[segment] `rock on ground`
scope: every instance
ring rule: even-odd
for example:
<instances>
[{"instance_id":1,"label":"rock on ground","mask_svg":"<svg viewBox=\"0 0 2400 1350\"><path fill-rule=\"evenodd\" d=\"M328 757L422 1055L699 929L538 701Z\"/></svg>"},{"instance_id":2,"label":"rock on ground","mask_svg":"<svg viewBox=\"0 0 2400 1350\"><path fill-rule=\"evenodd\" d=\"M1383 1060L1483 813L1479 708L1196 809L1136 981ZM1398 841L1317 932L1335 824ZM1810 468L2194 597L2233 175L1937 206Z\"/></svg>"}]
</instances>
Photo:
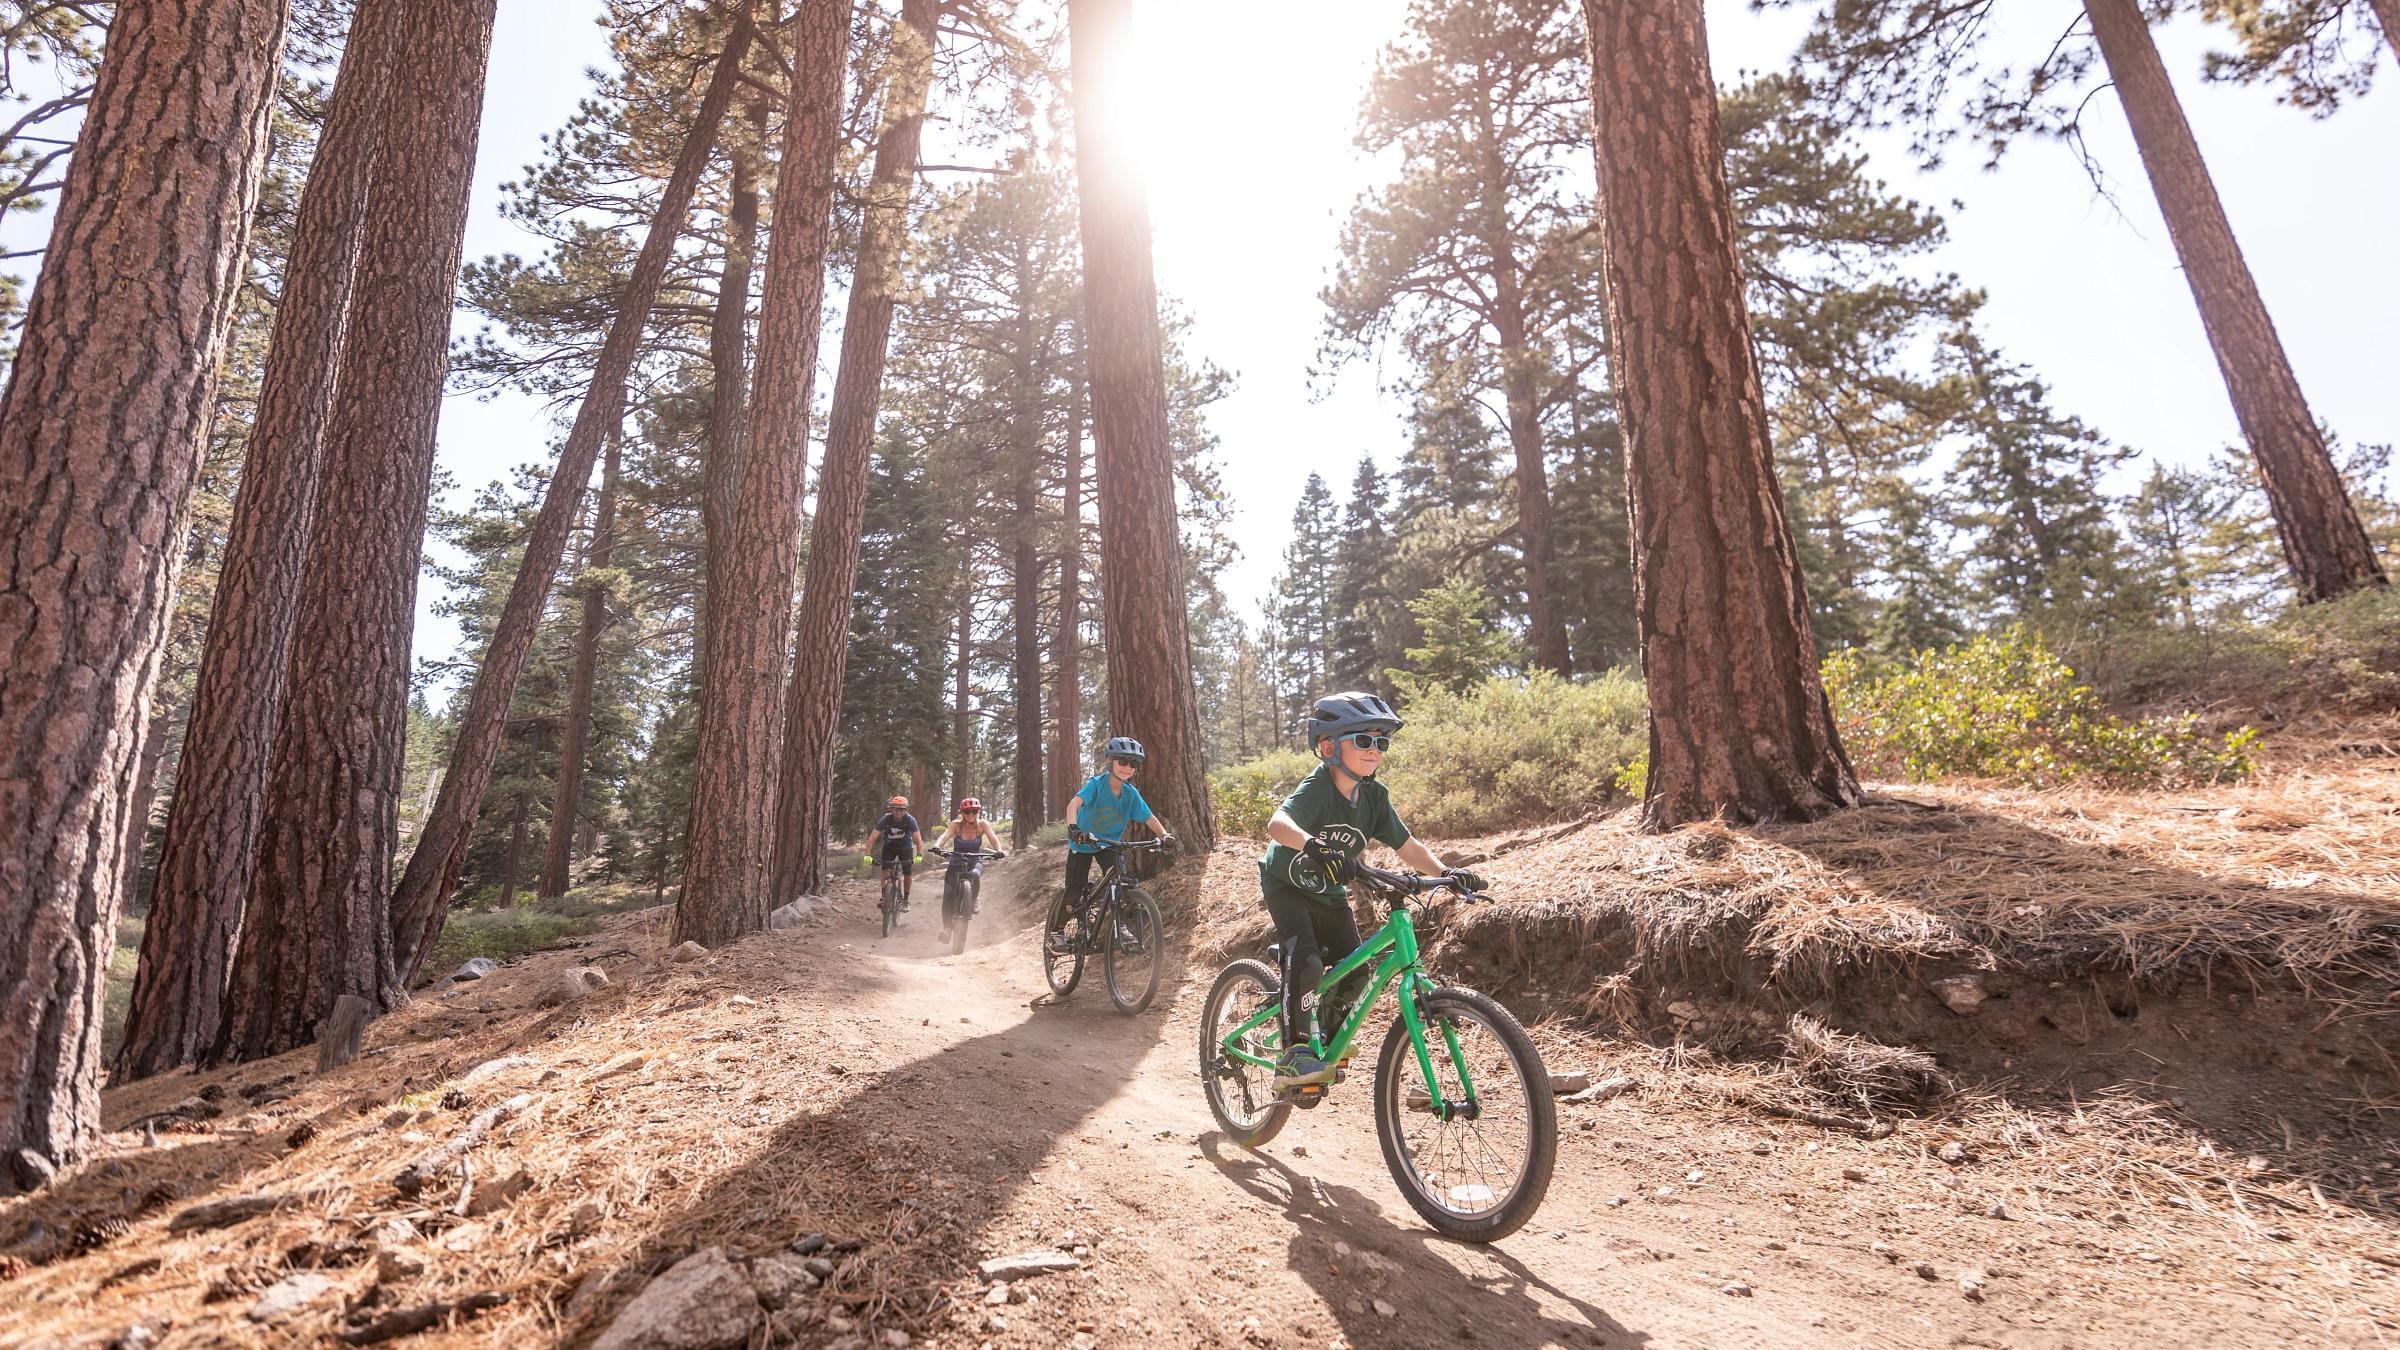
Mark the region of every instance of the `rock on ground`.
<instances>
[{"instance_id":1,"label":"rock on ground","mask_svg":"<svg viewBox=\"0 0 2400 1350\"><path fill-rule=\"evenodd\" d=\"M594 1344L594 1350L718 1350L746 1344L763 1314L754 1288L721 1247L710 1247L692 1254L649 1283L615 1318Z\"/></svg>"},{"instance_id":2,"label":"rock on ground","mask_svg":"<svg viewBox=\"0 0 2400 1350\"><path fill-rule=\"evenodd\" d=\"M271 1325L287 1321L334 1287L337 1283L331 1276L315 1272L304 1272L289 1277L266 1289L247 1311L247 1317L254 1322Z\"/></svg>"},{"instance_id":3,"label":"rock on ground","mask_svg":"<svg viewBox=\"0 0 2400 1350\"><path fill-rule=\"evenodd\" d=\"M449 977L452 981L463 982L479 980L491 974L498 969L497 963L488 958L478 956L469 959Z\"/></svg>"},{"instance_id":4,"label":"rock on ground","mask_svg":"<svg viewBox=\"0 0 2400 1350\"><path fill-rule=\"evenodd\" d=\"M1011 1282L1028 1276L1078 1269L1082 1263L1074 1257L1056 1250L1035 1250L980 1262L979 1270L987 1282Z\"/></svg>"},{"instance_id":5,"label":"rock on ground","mask_svg":"<svg viewBox=\"0 0 2400 1350\"><path fill-rule=\"evenodd\" d=\"M540 1006L556 1006L575 1001L608 986L610 982L605 973L594 967L581 966L564 969L538 1000Z\"/></svg>"},{"instance_id":6,"label":"rock on ground","mask_svg":"<svg viewBox=\"0 0 2400 1350\"><path fill-rule=\"evenodd\" d=\"M1972 1016L1989 996L1982 975L1966 974L1937 979L1930 982L1929 987L1953 1013L1963 1016Z\"/></svg>"},{"instance_id":7,"label":"rock on ground","mask_svg":"<svg viewBox=\"0 0 2400 1350\"><path fill-rule=\"evenodd\" d=\"M709 949L695 941L687 940L671 949L666 955L674 962L681 963L697 960L709 954Z\"/></svg>"}]
</instances>

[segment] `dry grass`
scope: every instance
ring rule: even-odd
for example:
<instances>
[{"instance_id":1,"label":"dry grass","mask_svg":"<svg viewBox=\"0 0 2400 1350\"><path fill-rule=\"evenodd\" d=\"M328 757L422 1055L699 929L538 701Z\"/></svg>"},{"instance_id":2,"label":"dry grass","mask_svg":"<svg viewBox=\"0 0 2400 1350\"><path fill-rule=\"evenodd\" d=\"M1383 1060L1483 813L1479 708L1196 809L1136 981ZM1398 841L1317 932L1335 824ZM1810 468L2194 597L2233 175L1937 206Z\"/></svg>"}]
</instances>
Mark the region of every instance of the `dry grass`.
<instances>
[{"instance_id":1,"label":"dry grass","mask_svg":"<svg viewBox=\"0 0 2400 1350\"><path fill-rule=\"evenodd\" d=\"M1789 1064L1799 1079L1839 1106L1863 1108L1871 1114L1885 1108L1921 1106L1949 1092L1953 1086L1930 1054L1909 1047L1893 1046L1835 1029L1814 1018L1796 1013L1786 1026L1784 1041Z\"/></svg>"},{"instance_id":2,"label":"dry grass","mask_svg":"<svg viewBox=\"0 0 2400 1350\"><path fill-rule=\"evenodd\" d=\"M1730 956L1755 964L1767 979L1802 997L1827 994L1872 963L1948 962L1968 968L2120 973L2150 982L2193 972L2227 973L2263 983L2291 982L2361 1013L2400 1014L2400 1002L2381 998L2400 974L2400 761L2338 758L2272 770L2254 782L2165 796L2084 789L2033 792L1978 785L1917 786L1815 823L1739 830L1704 823L1663 836L1642 834L1624 811L1565 836L1505 851L1484 867L1514 904L1458 917L1461 926L1524 926L1528 917L1588 922L1590 935L1630 929L1638 960L1655 975L1696 961L1722 969Z\"/></svg>"},{"instance_id":3,"label":"dry grass","mask_svg":"<svg viewBox=\"0 0 2400 1350\"><path fill-rule=\"evenodd\" d=\"M114 1091L99 1159L68 1185L0 1209L0 1249L69 1257L79 1232L103 1238L100 1257L36 1265L6 1283L10 1337L87 1332L165 1313L238 1344L302 1343L324 1332L323 1313L277 1332L243 1320L253 1292L308 1265L327 1267L353 1297L371 1286L376 1245L411 1247L434 1258L411 1302L500 1290L510 1301L474 1322L476 1340L559 1340L618 1305L654 1270L711 1243L769 1251L813 1231L853 1245L810 1317L832 1308L874 1327L922 1327L934 1316L925 1294L952 1272L928 1267L959 1227L918 1157L848 1103L884 1085L875 1071L847 1069L835 1028L798 1025L736 995L780 988L787 963L770 944L740 944L692 965L649 965L666 940L663 910L608 919L591 953L620 983L547 1016L530 1009L550 964L488 977L455 1002L424 1001L373 1024L369 1059L316 1078L308 1050L199 1079L180 1074ZM400 1166L456 1134L477 1110L523 1092L534 1100L470 1155L474 1191L525 1189L492 1213L476 1212L466 1170L450 1167L413 1199L393 1185ZM278 1212L222 1231L170 1233L167 1221L195 1202L251 1192L285 1197ZM205 1082L224 1113L146 1143L125 1124L189 1097ZM462 1083L474 1067L515 1056L525 1061ZM242 1088L297 1083L295 1096L270 1088L254 1107ZM105 1248L120 1244L141 1260L110 1262ZM416 1236L391 1240L395 1220Z\"/></svg>"}]
</instances>

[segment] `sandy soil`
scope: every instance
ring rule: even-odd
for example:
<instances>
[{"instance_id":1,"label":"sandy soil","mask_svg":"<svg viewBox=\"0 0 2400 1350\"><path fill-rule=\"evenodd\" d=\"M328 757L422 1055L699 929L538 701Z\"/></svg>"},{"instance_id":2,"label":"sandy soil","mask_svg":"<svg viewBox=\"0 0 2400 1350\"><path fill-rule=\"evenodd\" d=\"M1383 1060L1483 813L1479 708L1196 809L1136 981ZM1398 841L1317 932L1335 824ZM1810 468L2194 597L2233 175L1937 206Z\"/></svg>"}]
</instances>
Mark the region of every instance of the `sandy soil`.
<instances>
[{"instance_id":1,"label":"sandy soil","mask_svg":"<svg viewBox=\"0 0 2400 1350\"><path fill-rule=\"evenodd\" d=\"M342 1307L376 1286L371 1250L329 1263L338 1291L292 1323L258 1326L243 1311L305 1241L347 1240L400 1213L425 1232L411 1297L500 1288L508 1305L404 1343L525 1345L587 1341L653 1272L705 1243L768 1251L815 1230L857 1243L814 1307L775 1325L797 1343L980 1345L1428 1346L2384 1345L2400 1339L2400 1245L2388 1220L2328 1201L2309 1207L2159 1184L2147 1203L2093 1187L2075 1164L2104 1138L1936 1156L1958 1133L1928 1120L1876 1141L1711 1106L1675 1087L1656 1050L1544 1033L1552 1070L1631 1071L1644 1086L1605 1104L1564 1108L1557 1180L1530 1227L1491 1248L1444 1241L1410 1211L1382 1164L1363 1075L1255 1154L1219 1137L1198 1088L1195 1017L1211 970L1176 971L1147 1015L1116 1014L1092 975L1069 1000L1048 997L1034 941L1038 896L1015 896L1028 861L996 867L971 948L955 958L937 944L925 897L898 936L879 939L863 890L842 889L831 924L759 936L693 964L645 966L664 944L657 916L622 918L581 949L534 957L450 1001L425 1000L373 1029L378 1056L317 1080L301 1054L204 1079L180 1076L111 1094L113 1128L218 1082L230 1091L296 1074L300 1095L152 1146L130 1131L63 1193L0 1211L0 1243L33 1252L120 1206L131 1224L82 1253L27 1265L0 1285L0 1344L103 1344L138 1322L172 1345L325 1343ZM404 1205L381 1180L484 1104L521 1091L537 1105L495 1133L481 1176L527 1172L532 1188L513 1205L458 1223L435 1195ZM165 1221L192 1201L251 1189L294 1197L282 1212L212 1233L169 1234ZM976 1260L1052 1245L1081 1252L1082 1269L1025 1280L1007 1304L987 1304ZM622 959L614 989L556 1012L531 1005L570 962ZM436 1100L475 1066L502 1055L523 1059L463 1088L448 1111Z\"/></svg>"}]
</instances>

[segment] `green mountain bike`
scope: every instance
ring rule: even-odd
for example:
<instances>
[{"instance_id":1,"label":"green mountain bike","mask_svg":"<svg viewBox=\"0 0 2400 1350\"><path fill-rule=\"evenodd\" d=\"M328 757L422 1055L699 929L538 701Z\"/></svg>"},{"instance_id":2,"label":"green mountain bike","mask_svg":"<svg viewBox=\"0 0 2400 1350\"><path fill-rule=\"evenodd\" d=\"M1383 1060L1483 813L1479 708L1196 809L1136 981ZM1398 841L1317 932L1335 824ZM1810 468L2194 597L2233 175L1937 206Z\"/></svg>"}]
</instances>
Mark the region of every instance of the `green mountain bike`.
<instances>
[{"instance_id":1,"label":"green mountain bike","mask_svg":"<svg viewBox=\"0 0 2400 1350\"><path fill-rule=\"evenodd\" d=\"M1163 920L1158 905L1134 877L1132 860L1140 852L1167 848L1172 841L1162 838L1129 841L1094 839L1112 851L1109 869L1072 903L1063 891L1054 900L1045 923L1042 946L1046 980L1056 995L1064 999L1079 983L1087 956L1100 956L1111 1001L1120 1012L1130 1015L1145 1011L1156 994L1164 964Z\"/></svg>"},{"instance_id":2,"label":"green mountain bike","mask_svg":"<svg viewBox=\"0 0 2400 1350\"><path fill-rule=\"evenodd\" d=\"M1531 1037L1499 1002L1472 990L1437 985L1421 964L1408 899L1442 888L1479 901L1455 879L1360 867L1355 885L1390 905L1386 922L1324 975L1316 990L1318 1008L1345 981L1372 965L1365 992L1328 1040L1313 1014L1310 1045L1327 1064L1344 1065L1384 990L1392 988L1400 1008L1377 1057L1374 1092L1375 1121L1387 1167L1412 1206L1436 1230L1463 1241L1492 1242L1523 1227L1543 1201L1554 1170L1559 1135L1549 1076ZM1326 1094L1322 1085L1277 1092L1274 1081L1280 1045L1280 950L1277 946L1268 960L1238 959L1219 972L1203 1007L1199 1048L1201 1077L1210 1110L1227 1135L1245 1147L1260 1147L1282 1130L1295 1106L1312 1109Z\"/></svg>"}]
</instances>

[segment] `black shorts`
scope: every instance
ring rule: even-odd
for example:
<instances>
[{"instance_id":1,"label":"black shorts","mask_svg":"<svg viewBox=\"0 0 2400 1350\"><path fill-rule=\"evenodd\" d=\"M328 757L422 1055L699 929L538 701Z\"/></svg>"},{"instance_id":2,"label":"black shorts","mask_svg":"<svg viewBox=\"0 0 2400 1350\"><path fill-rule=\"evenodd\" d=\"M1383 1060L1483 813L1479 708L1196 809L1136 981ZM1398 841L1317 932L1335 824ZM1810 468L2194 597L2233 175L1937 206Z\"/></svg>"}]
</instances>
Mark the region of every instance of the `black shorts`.
<instances>
[{"instance_id":1,"label":"black shorts","mask_svg":"<svg viewBox=\"0 0 2400 1350\"><path fill-rule=\"evenodd\" d=\"M914 848L908 839L882 841L877 856L884 862L898 861L904 876L913 876Z\"/></svg>"}]
</instances>

